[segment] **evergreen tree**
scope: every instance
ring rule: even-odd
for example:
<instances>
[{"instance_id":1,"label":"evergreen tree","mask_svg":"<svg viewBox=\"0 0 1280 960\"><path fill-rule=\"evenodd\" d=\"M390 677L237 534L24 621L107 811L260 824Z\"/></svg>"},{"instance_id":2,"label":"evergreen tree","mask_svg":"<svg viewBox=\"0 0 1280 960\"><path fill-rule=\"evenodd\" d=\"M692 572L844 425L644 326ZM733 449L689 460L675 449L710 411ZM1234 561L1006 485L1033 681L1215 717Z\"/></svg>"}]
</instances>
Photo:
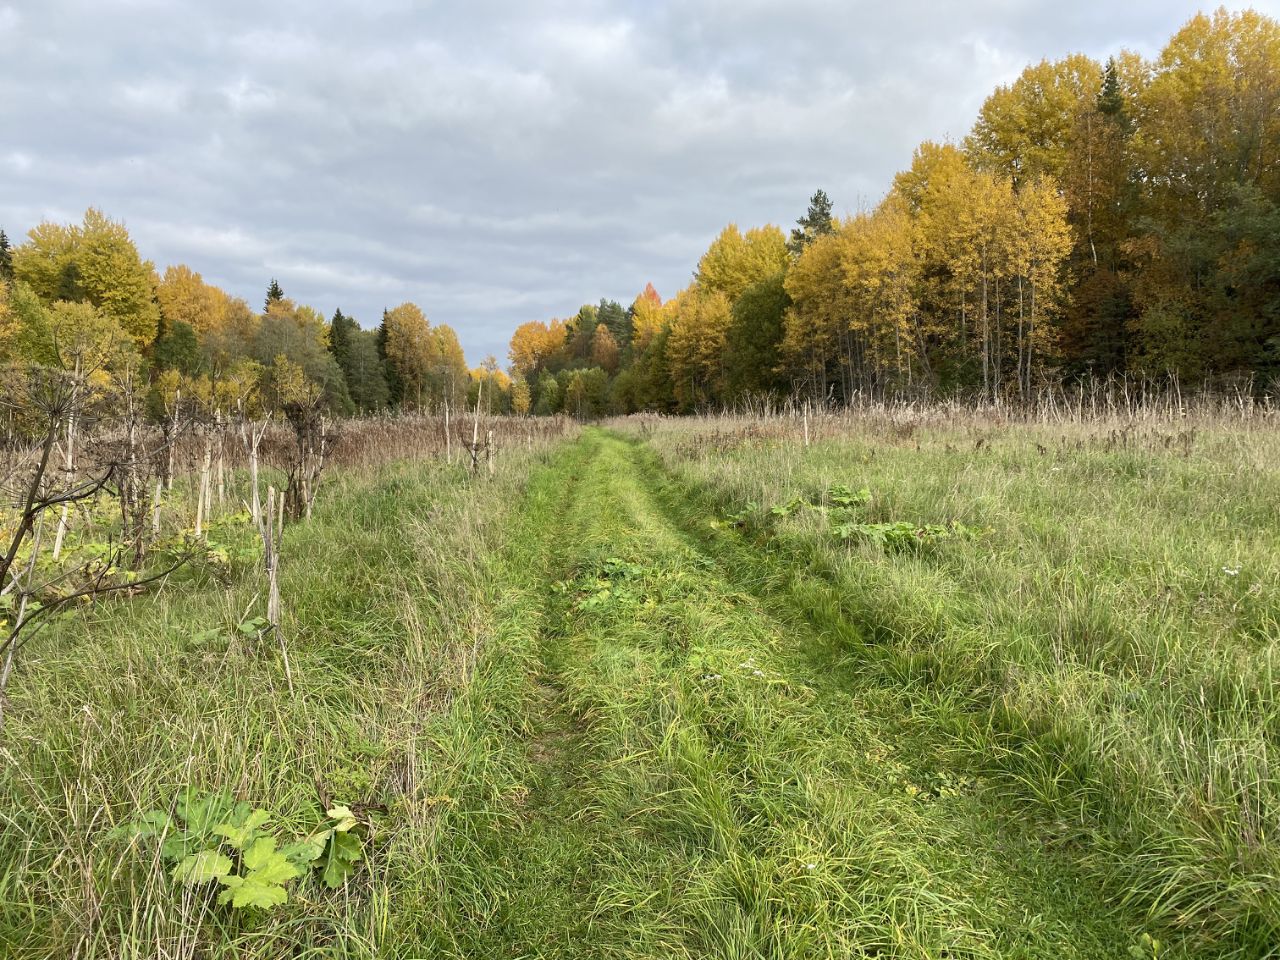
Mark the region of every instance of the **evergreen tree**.
<instances>
[{"instance_id":1,"label":"evergreen tree","mask_svg":"<svg viewBox=\"0 0 1280 960\"><path fill-rule=\"evenodd\" d=\"M370 412L386 406L388 399L387 365L381 355L379 345L383 331L363 331L354 318L344 315L339 308L333 316L329 331L329 350L342 373L350 396L357 409L362 412Z\"/></svg>"},{"instance_id":2,"label":"evergreen tree","mask_svg":"<svg viewBox=\"0 0 1280 960\"><path fill-rule=\"evenodd\" d=\"M625 348L630 344L632 336L632 312L615 301L607 300L602 298L597 308L597 322L602 323L607 327L614 340L620 348Z\"/></svg>"},{"instance_id":3,"label":"evergreen tree","mask_svg":"<svg viewBox=\"0 0 1280 960\"><path fill-rule=\"evenodd\" d=\"M1124 115L1124 101L1120 86L1118 71L1114 58L1110 58L1105 65L1101 87L1096 100L1096 108L1102 114L1119 119Z\"/></svg>"},{"instance_id":4,"label":"evergreen tree","mask_svg":"<svg viewBox=\"0 0 1280 960\"><path fill-rule=\"evenodd\" d=\"M372 412L387 406L389 396L387 366L379 356L377 344L378 337L377 332L356 329L350 339L345 364L343 368L352 400L361 412Z\"/></svg>"},{"instance_id":5,"label":"evergreen tree","mask_svg":"<svg viewBox=\"0 0 1280 960\"><path fill-rule=\"evenodd\" d=\"M798 256L811 243L819 237L832 233L834 229L834 219L832 213L832 202L824 190L818 189L811 198L806 214L797 220L798 227L791 231L791 238L788 246L793 255Z\"/></svg>"},{"instance_id":6,"label":"evergreen tree","mask_svg":"<svg viewBox=\"0 0 1280 960\"><path fill-rule=\"evenodd\" d=\"M10 243L3 229L0 229L0 281L10 282L13 277L13 268L12 251Z\"/></svg>"},{"instance_id":7,"label":"evergreen tree","mask_svg":"<svg viewBox=\"0 0 1280 960\"><path fill-rule=\"evenodd\" d=\"M344 315L340 309L336 309L330 324L329 348L340 367L346 372L348 365L351 340L359 328L355 320Z\"/></svg>"},{"instance_id":8,"label":"evergreen tree","mask_svg":"<svg viewBox=\"0 0 1280 960\"><path fill-rule=\"evenodd\" d=\"M284 292L275 278L272 278L268 289L264 306L264 311L269 310L272 304L280 302L284 300Z\"/></svg>"},{"instance_id":9,"label":"evergreen tree","mask_svg":"<svg viewBox=\"0 0 1280 960\"><path fill-rule=\"evenodd\" d=\"M387 388L387 405L397 408L401 405L403 398L403 383L393 364L388 362L387 353L388 327L388 310L384 309L383 318L376 335L376 343L377 355L383 367Z\"/></svg>"}]
</instances>

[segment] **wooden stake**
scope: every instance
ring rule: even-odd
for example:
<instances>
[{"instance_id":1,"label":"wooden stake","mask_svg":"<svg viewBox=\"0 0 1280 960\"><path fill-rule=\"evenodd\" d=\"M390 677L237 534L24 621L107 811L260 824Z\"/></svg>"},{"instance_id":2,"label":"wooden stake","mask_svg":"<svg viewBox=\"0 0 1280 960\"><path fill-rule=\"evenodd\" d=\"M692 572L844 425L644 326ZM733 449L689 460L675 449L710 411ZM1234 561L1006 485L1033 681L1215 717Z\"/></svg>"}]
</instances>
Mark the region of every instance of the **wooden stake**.
<instances>
[{"instance_id":1,"label":"wooden stake","mask_svg":"<svg viewBox=\"0 0 1280 960\"><path fill-rule=\"evenodd\" d=\"M81 360L77 356L71 394L71 401L66 430L65 469L67 487L74 487L74 460L76 425L76 415L80 380ZM52 551L52 559L56 561L60 556L68 527L70 504L65 502L61 508L60 516Z\"/></svg>"},{"instance_id":2,"label":"wooden stake","mask_svg":"<svg viewBox=\"0 0 1280 960\"><path fill-rule=\"evenodd\" d=\"M203 526L210 503L210 477L212 461L212 437L206 436L205 451L198 484L196 516L194 533L197 538L202 536Z\"/></svg>"},{"instance_id":3,"label":"wooden stake","mask_svg":"<svg viewBox=\"0 0 1280 960\"><path fill-rule=\"evenodd\" d=\"M271 519L275 514L277 496L273 486L268 486L266 508L267 521L261 528L264 545L264 565L268 580L267 620L271 630L275 633L280 648L288 686L290 693L295 693L286 643L281 624L281 604L278 579L278 559L280 536L274 531ZM282 507L284 498L282 494L278 499Z\"/></svg>"},{"instance_id":4,"label":"wooden stake","mask_svg":"<svg viewBox=\"0 0 1280 960\"><path fill-rule=\"evenodd\" d=\"M164 486L163 480L157 479L154 491L152 507L152 529L153 535L159 536L161 526L161 511L162 497Z\"/></svg>"},{"instance_id":5,"label":"wooden stake","mask_svg":"<svg viewBox=\"0 0 1280 960\"><path fill-rule=\"evenodd\" d=\"M473 431L471 443L471 462L473 474L478 472L478 431L480 400L482 399L484 383L482 379L479 384L477 399L473 420Z\"/></svg>"}]
</instances>

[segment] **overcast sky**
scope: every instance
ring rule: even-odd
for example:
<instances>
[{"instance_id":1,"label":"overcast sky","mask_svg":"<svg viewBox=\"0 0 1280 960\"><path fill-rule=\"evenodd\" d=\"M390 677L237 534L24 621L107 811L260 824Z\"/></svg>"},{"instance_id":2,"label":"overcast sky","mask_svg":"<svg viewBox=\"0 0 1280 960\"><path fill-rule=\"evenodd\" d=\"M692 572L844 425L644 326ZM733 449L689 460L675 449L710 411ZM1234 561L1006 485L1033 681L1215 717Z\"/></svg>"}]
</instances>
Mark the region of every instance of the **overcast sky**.
<instances>
[{"instance_id":1,"label":"overcast sky","mask_svg":"<svg viewBox=\"0 0 1280 960\"><path fill-rule=\"evenodd\" d=\"M966 1L694 0L687 2L474 0L452 3L417 0L0 0L0 223L15 241L40 220L76 221L91 204L126 222L144 257L164 265L186 262L213 282L259 306L269 278L277 277L288 295L331 314L337 306L373 327L384 307L415 300L432 321L454 325L473 364L492 352L505 362L510 330L523 321L567 315L603 296L627 303L650 280L666 298L688 283L697 258L725 223L791 225L816 187L825 187L842 214L876 202L921 139L962 138L986 94L1030 62L1079 50L1100 58L1125 47L1151 55L1198 7L1183 0ZM1280 0L1259 0L1254 9L1280 16Z\"/></svg>"}]
</instances>

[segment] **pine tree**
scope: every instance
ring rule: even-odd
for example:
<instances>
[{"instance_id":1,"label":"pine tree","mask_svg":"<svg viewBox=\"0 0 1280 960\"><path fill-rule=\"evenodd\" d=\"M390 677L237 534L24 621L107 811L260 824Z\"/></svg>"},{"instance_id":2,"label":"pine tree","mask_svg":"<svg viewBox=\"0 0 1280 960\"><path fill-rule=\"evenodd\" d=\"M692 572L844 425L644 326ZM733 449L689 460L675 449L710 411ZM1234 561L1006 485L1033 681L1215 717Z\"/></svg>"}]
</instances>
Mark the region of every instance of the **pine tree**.
<instances>
[{"instance_id":1,"label":"pine tree","mask_svg":"<svg viewBox=\"0 0 1280 960\"><path fill-rule=\"evenodd\" d=\"M0 229L0 281L8 281L12 280L13 274L13 268L12 251L10 243L3 229Z\"/></svg>"},{"instance_id":2,"label":"pine tree","mask_svg":"<svg viewBox=\"0 0 1280 960\"><path fill-rule=\"evenodd\" d=\"M354 319L345 316L339 308L335 312L330 323L329 349L340 367L346 372L350 350L351 339L358 326Z\"/></svg>"},{"instance_id":3,"label":"pine tree","mask_svg":"<svg viewBox=\"0 0 1280 960\"><path fill-rule=\"evenodd\" d=\"M834 219L832 213L832 202L824 190L818 189L811 198L806 214L797 220L798 227L791 231L791 238L788 246L792 253L797 256L811 243L819 237L832 233L834 229Z\"/></svg>"},{"instance_id":4,"label":"pine tree","mask_svg":"<svg viewBox=\"0 0 1280 960\"><path fill-rule=\"evenodd\" d=\"M268 289L264 306L264 310L269 310L272 304L280 302L284 300L284 292L275 278L272 278Z\"/></svg>"}]
</instances>

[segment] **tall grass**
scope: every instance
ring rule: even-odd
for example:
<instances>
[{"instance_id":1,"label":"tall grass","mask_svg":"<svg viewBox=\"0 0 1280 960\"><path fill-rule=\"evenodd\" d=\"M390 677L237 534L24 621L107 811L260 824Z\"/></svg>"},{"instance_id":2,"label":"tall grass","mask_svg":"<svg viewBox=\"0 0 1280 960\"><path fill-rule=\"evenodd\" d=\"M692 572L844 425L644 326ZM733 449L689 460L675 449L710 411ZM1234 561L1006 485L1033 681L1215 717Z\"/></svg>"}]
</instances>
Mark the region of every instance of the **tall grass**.
<instances>
[{"instance_id":1,"label":"tall grass","mask_svg":"<svg viewBox=\"0 0 1280 960\"><path fill-rule=\"evenodd\" d=\"M1241 956L1273 955L1280 940L1280 837L1276 833L1280 781L1271 765L1280 730L1276 663L1280 621L1280 440L1273 411L1227 405L1169 416L1159 411L1112 419L1034 417L1025 423L962 409L881 408L815 419L808 449L795 418L732 418L649 423L638 427L689 491L708 491L715 508L729 513L752 501L767 507L799 494L817 498L835 482L872 490L866 521L959 522L989 531L985 536L902 553L838 541L822 514L805 510L779 521L758 542L783 557L790 577L810 580L833 598L852 644L884 683L916 691L923 704L962 697L964 717L952 734L1020 796L1034 800L1156 919L1203 942L1236 942Z\"/></svg>"},{"instance_id":2,"label":"tall grass","mask_svg":"<svg viewBox=\"0 0 1280 960\"><path fill-rule=\"evenodd\" d=\"M18 957L371 957L404 912L431 920L420 904L439 900L439 873L430 854L442 804L463 777L482 776L488 748L470 725L473 679L498 682L489 664L507 579L499 568L523 485L551 441L533 437L506 449L496 479L474 478L442 461L393 462L406 444L384 443L334 471L312 521L285 528L281 586L296 693L290 694L274 642L244 636L235 627L260 609L262 585L251 564L234 571L228 584L198 568L173 579L159 593L84 608L23 650L0 743L0 955ZM314 826L325 801L386 805L386 815L375 815L365 863L353 882L332 894L306 882L270 920L216 909L209 891L173 884L151 848L109 837L111 827L150 807L166 808L186 786L224 790L270 811L280 832L298 837Z\"/></svg>"}]
</instances>

